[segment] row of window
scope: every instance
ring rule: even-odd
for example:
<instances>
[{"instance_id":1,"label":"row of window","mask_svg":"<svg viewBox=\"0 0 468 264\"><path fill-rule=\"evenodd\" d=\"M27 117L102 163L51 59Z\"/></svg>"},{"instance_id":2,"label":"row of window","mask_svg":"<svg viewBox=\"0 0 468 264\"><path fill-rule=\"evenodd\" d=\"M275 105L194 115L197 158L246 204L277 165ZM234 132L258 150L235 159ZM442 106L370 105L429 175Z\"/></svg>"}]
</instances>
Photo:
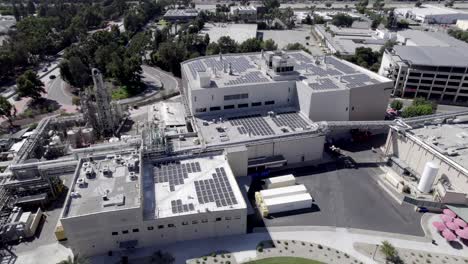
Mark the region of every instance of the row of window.
<instances>
[{"instance_id":1,"label":"row of window","mask_svg":"<svg viewBox=\"0 0 468 264\"><path fill-rule=\"evenodd\" d=\"M210 107L209 110L210 112L214 111L218 111L221 110L221 106L213 106L215 107ZM248 103L242 103L244 104L239 104L238 103L237 108L244 108L249 107L249 104ZM223 110L234 109L236 108L236 105L226 105L223 108L225 109ZM252 106L250 107L255 107L262 106L262 102L254 102L250 104ZM198 108L194 110L198 113L203 112L207 112L207 108ZM275 103L275 101L273 100L271 101L266 101L265 100L264 105L274 105Z\"/></svg>"},{"instance_id":2,"label":"row of window","mask_svg":"<svg viewBox=\"0 0 468 264\"><path fill-rule=\"evenodd\" d=\"M138 227L131 230L134 233L138 233L139 231ZM214 219L217 222L222 221L222 217L218 217ZM123 234L129 234L129 230L124 230L120 232ZM185 226L185 225L189 225L189 222L187 221L183 221L181 224ZM175 226L175 224L168 224L167 227L170 228L174 228ZM154 227L152 226L148 226L147 229L149 231L154 230ZM208 223L208 219L202 219L200 222L203 223ZM199 222L198 220L193 220L192 223L192 225L198 224ZM159 229L163 229L166 227L163 225L158 225L157 228ZM225 220L228 221L232 220L232 217L225 217ZM115 231L111 233L113 234L111 235L115 236L119 234L119 233ZM239 219L242 217L238 216L235 216L234 219Z\"/></svg>"},{"instance_id":3,"label":"row of window","mask_svg":"<svg viewBox=\"0 0 468 264\"><path fill-rule=\"evenodd\" d=\"M231 100L248 99L248 93L243 93L245 94L239 94L229 95L225 95L224 98L225 101Z\"/></svg>"}]
</instances>

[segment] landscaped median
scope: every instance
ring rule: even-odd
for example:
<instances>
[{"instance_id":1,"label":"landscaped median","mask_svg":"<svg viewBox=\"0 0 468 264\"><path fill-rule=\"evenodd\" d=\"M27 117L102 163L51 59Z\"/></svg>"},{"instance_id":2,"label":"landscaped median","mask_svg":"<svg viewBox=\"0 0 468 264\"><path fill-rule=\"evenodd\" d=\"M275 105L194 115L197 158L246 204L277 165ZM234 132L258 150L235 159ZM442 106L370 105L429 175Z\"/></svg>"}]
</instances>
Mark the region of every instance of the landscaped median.
<instances>
[{"instance_id":1,"label":"landscaped median","mask_svg":"<svg viewBox=\"0 0 468 264\"><path fill-rule=\"evenodd\" d=\"M271 258L268 258L260 260L258 260L246 263L247 264L323 264L323 262L302 258L292 257L275 257Z\"/></svg>"}]
</instances>

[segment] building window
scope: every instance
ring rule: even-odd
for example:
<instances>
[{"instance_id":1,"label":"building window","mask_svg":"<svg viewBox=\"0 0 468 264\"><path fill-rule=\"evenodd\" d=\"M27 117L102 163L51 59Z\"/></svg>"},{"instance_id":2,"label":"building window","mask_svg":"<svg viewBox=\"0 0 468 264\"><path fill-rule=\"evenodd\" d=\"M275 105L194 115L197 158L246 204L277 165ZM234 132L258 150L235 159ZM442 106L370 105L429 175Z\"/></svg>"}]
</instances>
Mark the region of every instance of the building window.
<instances>
[{"instance_id":1,"label":"building window","mask_svg":"<svg viewBox=\"0 0 468 264\"><path fill-rule=\"evenodd\" d=\"M253 107L261 106L262 104L262 102L254 102L250 105Z\"/></svg>"},{"instance_id":2,"label":"building window","mask_svg":"<svg viewBox=\"0 0 468 264\"><path fill-rule=\"evenodd\" d=\"M223 109L234 109L235 107L235 105L227 105L223 107L225 108Z\"/></svg>"},{"instance_id":3,"label":"building window","mask_svg":"<svg viewBox=\"0 0 468 264\"><path fill-rule=\"evenodd\" d=\"M158 229L163 229L164 227L164 225L158 225Z\"/></svg>"},{"instance_id":4,"label":"building window","mask_svg":"<svg viewBox=\"0 0 468 264\"><path fill-rule=\"evenodd\" d=\"M232 100L247 99L248 97L248 93L243 93L245 94L239 94L229 95L225 95L224 98L225 101Z\"/></svg>"},{"instance_id":5,"label":"building window","mask_svg":"<svg viewBox=\"0 0 468 264\"><path fill-rule=\"evenodd\" d=\"M194 111L199 112L205 112L208 110L205 108L196 108L196 110Z\"/></svg>"},{"instance_id":6,"label":"building window","mask_svg":"<svg viewBox=\"0 0 468 264\"><path fill-rule=\"evenodd\" d=\"M123 229L122 234L128 234L130 232L128 230L124 230Z\"/></svg>"},{"instance_id":7,"label":"building window","mask_svg":"<svg viewBox=\"0 0 468 264\"><path fill-rule=\"evenodd\" d=\"M248 103L244 103L246 104L238 104L238 108L244 108L248 107Z\"/></svg>"},{"instance_id":8,"label":"building window","mask_svg":"<svg viewBox=\"0 0 468 264\"><path fill-rule=\"evenodd\" d=\"M176 226L173 224L168 224L169 229L170 228L174 228Z\"/></svg>"},{"instance_id":9,"label":"building window","mask_svg":"<svg viewBox=\"0 0 468 264\"><path fill-rule=\"evenodd\" d=\"M214 220L218 221L221 221L222 219L219 217Z\"/></svg>"},{"instance_id":10,"label":"building window","mask_svg":"<svg viewBox=\"0 0 468 264\"><path fill-rule=\"evenodd\" d=\"M446 79L448 78L448 75L439 74L438 73L437 78Z\"/></svg>"},{"instance_id":11,"label":"building window","mask_svg":"<svg viewBox=\"0 0 468 264\"><path fill-rule=\"evenodd\" d=\"M154 230L154 227L153 226L149 226L148 225L147 230Z\"/></svg>"},{"instance_id":12,"label":"building window","mask_svg":"<svg viewBox=\"0 0 468 264\"><path fill-rule=\"evenodd\" d=\"M235 219L241 219L241 217L242 216L239 215L235 216Z\"/></svg>"},{"instance_id":13,"label":"building window","mask_svg":"<svg viewBox=\"0 0 468 264\"><path fill-rule=\"evenodd\" d=\"M198 224L198 221L197 220L193 220L192 223L193 224Z\"/></svg>"},{"instance_id":14,"label":"building window","mask_svg":"<svg viewBox=\"0 0 468 264\"><path fill-rule=\"evenodd\" d=\"M354 105L351 109L353 112L355 109Z\"/></svg>"},{"instance_id":15,"label":"building window","mask_svg":"<svg viewBox=\"0 0 468 264\"><path fill-rule=\"evenodd\" d=\"M221 110L221 107L217 106L215 107L210 107L210 111L217 111Z\"/></svg>"},{"instance_id":16,"label":"building window","mask_svg":"<svg viewBox=\"0 0 468 264\"><path fill-rule=\"evenodd\" d=\"M194 97L194 102L198 101L197 100L197 97L195 95Z\"/></svg>"},{"instance_id":17,"label":"building window","mask_svg":"<svg viewBox=\"0 0 468 264\"><path fill-rule=\"evenodd\" d=\"M229 220L228 221L232 219L231 217L225 217L225 220Z\"/></svg>"},{"instance_id":18,"label":"building window","mask_svg":"<svg viewBox=\"0 0 468 264\"><path fill-rule=\"evenodd\" d=\"M266 100L265 105L271 105L275 104L275 101L267 101Z\"/></svg>"},{"instance_id":19,"label":"building window","mask_svg":"<svg viewBox=\"0 0 468 264\"><path fill-rule=\"evenodd\" d=\"M188 221L184 221L183 220L182 225L188 225Z\"/></svg>"},{"instance_id":20,"label":"building window","mask_svg":"<svg viewBox=\"0 0 468 264\"><path fill-rule=\"evenodd\" d=\"M209 221L206 219L202 219L201 222L203 223L207 223Z\"/></svg>"},{"instance_id":21,"label":"building window","mask_svg":"<svg viewBox=\"0 0 468 264\"><path fill-rule=\"evenodd\" d=\"M139 232L139 229L137 228L133 229L132 228L132 232L137 233L135 232Z\"/></svg>"},{"instance_id":22,"label":"building window","mask_svg":"<svg viewBox=\"0 0 468 264\"><path fill-rule=\"evenodd\" d=\"M118 232L112 232L113 237L114 236L118 235Z\"/></svg>"}]
</instances>

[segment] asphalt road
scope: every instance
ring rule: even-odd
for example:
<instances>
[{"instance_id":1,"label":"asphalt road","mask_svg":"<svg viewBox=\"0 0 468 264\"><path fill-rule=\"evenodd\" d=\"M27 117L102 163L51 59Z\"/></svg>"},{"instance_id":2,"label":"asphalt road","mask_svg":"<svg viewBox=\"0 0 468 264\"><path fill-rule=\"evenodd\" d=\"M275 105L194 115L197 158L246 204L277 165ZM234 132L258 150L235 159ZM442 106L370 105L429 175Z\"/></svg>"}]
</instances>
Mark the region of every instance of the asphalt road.
<instances>
[{"instance_id":1,"label":"asphalt road","mask_svg":"<svg viewBox=\"0 0 468 264\"><path fill-rule=\"evenodd\" d=\"M166 72L158 68L152 67L146 65L142 65L142 71L143 69L142 77L144 82L150 85L154 82L158 82L158 81L162 83L164 89L168 91L177 91L179 88L179 80L177 79L169 73Z\"/></svg>"},{"instance_id":2,"label":"asphalt road","mask_svg":"<svg viewBox=\"0 0 468 264\"><path fill-rule=\"evenodd\" d=\"M420 225L421 214L415 212L409 204L398 205L386 192L382 190L372 178L371 174L378 173L379 169L373 168L345 169L329 165L322 168L305 168L289 171L295 175L298 184L304 184L314 199L314 206L309 209L291 213L279 214L264 220L265 226L326 226L354 228L421 236L423 232Z\"/></svg>"}]
</instances>

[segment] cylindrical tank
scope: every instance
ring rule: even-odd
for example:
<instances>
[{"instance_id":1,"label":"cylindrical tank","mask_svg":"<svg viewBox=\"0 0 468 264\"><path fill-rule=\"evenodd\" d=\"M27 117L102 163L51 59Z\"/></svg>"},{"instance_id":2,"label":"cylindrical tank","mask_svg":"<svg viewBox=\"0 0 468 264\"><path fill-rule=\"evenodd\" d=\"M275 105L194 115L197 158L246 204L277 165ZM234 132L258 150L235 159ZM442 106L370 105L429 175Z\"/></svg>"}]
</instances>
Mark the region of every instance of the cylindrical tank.
<instances>
[{"instance_id":1,"label":"cylindrical tank","mask_svg":"<svg viewBox=\"0 0 468 264\"><path fill-rule=\"evenodd\" d=\"M76 147L77 143L77 134L74 130L70 130L68 131L67 132L67 138L70 143L72 147Z\"/></svg>"},{"instance_id":2,"label":"cylindrical tank","mask_svg":"<svg viewBox=\"0 0 468 264\"><path fill-rule=\"evenodd\" d=\"M92 144L94 139L93 130L93 128L84 128L83 130L82 128L82 133L83 143L86 144Z\"/></svg>"},{"instance_id":3,"label":"cylindrical tank","mask_svg":"<svg viewBox=\"0 0 468 264\"><path fill-rule=\"evenodd\" d=\"M439 167L438 165L431 161L430 161L426 163L424 170L422 174L417 189L423 193L428 193L431 189L433 183L438 173Z\"/></svg>"}]
</instances>

